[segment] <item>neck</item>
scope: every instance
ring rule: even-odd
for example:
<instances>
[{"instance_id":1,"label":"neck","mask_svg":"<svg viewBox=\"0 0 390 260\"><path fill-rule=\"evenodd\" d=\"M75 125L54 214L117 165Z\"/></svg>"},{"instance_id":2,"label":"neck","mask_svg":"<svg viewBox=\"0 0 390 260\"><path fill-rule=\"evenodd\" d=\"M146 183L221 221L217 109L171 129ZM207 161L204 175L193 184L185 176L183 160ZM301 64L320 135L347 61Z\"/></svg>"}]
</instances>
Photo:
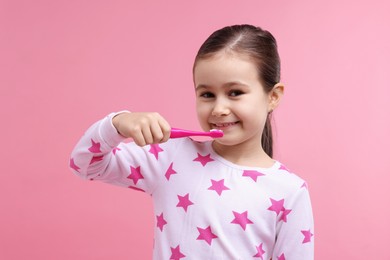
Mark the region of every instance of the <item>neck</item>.
<instances>
[{"instance_id":1,"label":"neck","mask_svg":"<svg viewBox=\"0 0 390 260\"><path fill-rule=\"evenodd\" d=\"M216 153L225 159L235 164L244 166L255 167L268 168L272 166L275 162L272 158L267 155L260 144L256 143L243 143L236 145L224 145L215 141L211 144L213 148Z\"/></svg>"}]
</instances>

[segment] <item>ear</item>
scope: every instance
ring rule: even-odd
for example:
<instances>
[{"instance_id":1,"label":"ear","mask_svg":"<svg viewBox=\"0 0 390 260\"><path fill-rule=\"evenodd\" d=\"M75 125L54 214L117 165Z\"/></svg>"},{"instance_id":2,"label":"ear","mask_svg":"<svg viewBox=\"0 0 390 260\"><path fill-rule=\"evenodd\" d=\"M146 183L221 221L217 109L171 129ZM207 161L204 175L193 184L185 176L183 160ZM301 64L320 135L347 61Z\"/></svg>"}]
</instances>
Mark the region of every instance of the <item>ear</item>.
<instances>
[{"instance_id":1,"label":"ear","mask_svg":"<svg viewBox=\"0 0 390 260\"><path fill-rule=\"evenodd\" d=\"M272 90L268 93L269 103L268 108L268 112L271 113L279 104L284 93L284 86L283 84L279 82L280 83L275 84Z\"/></svg>"}]
</instances>

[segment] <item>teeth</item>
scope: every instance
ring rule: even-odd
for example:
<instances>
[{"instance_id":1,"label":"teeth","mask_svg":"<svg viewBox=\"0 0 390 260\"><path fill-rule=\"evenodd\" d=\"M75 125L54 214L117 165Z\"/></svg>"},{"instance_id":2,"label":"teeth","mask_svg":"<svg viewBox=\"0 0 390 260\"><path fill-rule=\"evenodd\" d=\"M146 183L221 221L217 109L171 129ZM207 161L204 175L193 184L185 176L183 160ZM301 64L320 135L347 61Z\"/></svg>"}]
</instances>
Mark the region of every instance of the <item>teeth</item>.
<instances>
[{"instance_id":1,"label":"teeth","mask_svg":"<svg viewBox=\"0 0 390 260\"><path fill-rule=\"evenodd\" d=\"M215 126L218 127L225 127L230 126L235 124L237 123L216 123Z\"/></svg>"}]
</instances>

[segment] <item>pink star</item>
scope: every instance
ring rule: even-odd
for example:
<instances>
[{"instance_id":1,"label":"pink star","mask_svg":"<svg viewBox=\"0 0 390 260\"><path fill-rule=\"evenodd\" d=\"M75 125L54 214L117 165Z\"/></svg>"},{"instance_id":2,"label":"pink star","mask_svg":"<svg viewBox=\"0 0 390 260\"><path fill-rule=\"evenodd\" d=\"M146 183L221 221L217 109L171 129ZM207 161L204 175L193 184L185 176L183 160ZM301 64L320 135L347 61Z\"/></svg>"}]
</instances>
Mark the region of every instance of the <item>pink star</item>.
<instances>
[{"instance_id":1,"label":"pink star","mask_svg":"<svg viewBox=\"0 0 390 260\"><path fill-rule=\"evenodd\" d=\"M243 173L242 177L243 176L252 178L255 182L257 181L257 177L262 176L264 176L264 174L257 171L251 170L244 170Z\"/></svg>"},{"instance_id":2,"label":"pink star","mask_svg":"<svg viewBox=\"0 0 390 260\"><path fill-rule=\"evenodd\" d=\"M91 162L90 160L90 165L95 162L97 162L103 160L104 155L103 157L103 155L99 156L96 156L92 157Z\"/></svg>"},{"instance_id":3,"label":"pink star","mask_svg":"<svg viewBox=\"0 0 390 260\"><path fill-rule=\"evenodd\" d=\"M188 206L195 204L189 200L189 194L187 193L186 195L182 196L178 195L179 203L175 206L178 207L182 207L185 211L186 213L187 211Z\"/></svg>"},{"instance_id":4,"label":"pink star","mask_svg":"<svg viewBox=\"0 0 390 260\"><path fill-rule=\"evenodd\" d=\"M292 210L286 209L285 208L282 212L282 213L281 217L279 221L283 220L281 221L287 222L287 215L291 213Z\"/></svg>"},{"instance_id":5,"label":"pink star","mask_svg":"<svg viewBox=\"0 0 390 260\"><path fill-rule=\"evenodd\" d=\"M261 244L258 246L256 246L257 254L256 254L252 257L261 257L259 258L263 259L263 255L265 252L263 248L261 247L263 247L263 243L259 243Z\"/></svg>"},{"instance_id":6,"label":"pink star","mask_svg":"<svg viewBox=\"0 0 390 260\"><path fill-rule=\"evenodd\" d=\"M121 151L121 149L117 147L115 147L112 151L115 156L116 154L117 151Z\"/></svg>"},{"instance_id":7,"label":"pink star","mask_svg":"<svg viewBox=\"0 0 390 260\"><path fill-rule=\"evenodd\" d=\"M140 166L136 168L135 168L131 166L130 165L131 173L127 178L133 180L134 184L136 185L139 179L144 179L143 175L141 173Z\"/></svg>"},{"instance_id":8,"label":"pink star","mask_svg":"<svg viewBox=\"0 0 390 260\"><path fill-rule=\"evenodd\" d=\"M152 144L151 143L149 152L153 154L158 161L158 153L164 151L159 145L160 144Z\"/></svg>"},{"instance_id":9,"label":"pink star","mask_svg":"<svg viewBox=\"0 0 390 260\"><path fill-rule=\"evenodd\" d=\"M230 223L239 224L245 231L247 223L248 224L253 224L253 222L252 221L248 219L248 211L246 211L242 213L240 213L233 211L233 213L235 217L233 221Z\"/></svg>"},{"instance_id":10,"label":"pink star","mask_svg":"<svg viewBox=\"0 0 390 260\"><path fill-rule=\"evenodd\" d=\"M209 225L206 229L201 229L203 228L197 227L197 228L199 232L199 236L198 236L197 240L204 240L210 245L211 245L212 239L217 238L219 237L212 233L211 228Z\"/></svg>"},{"instance_id":11,"label":"pink star","mask_svg":"<svg viewBox=\"0 0 390 260\"><path fill-rule=\"evenodd\" d=\"M222 179L218 181L212 180L211 181L212 185L207 189L210 190L215 190L218 194L220 196L224 190L230 190L229 188L224 185L224 179Z\"/></svg>"},{"instance_id":12,"label":"pink star","mask_svg":"<svg viewBox=\"0 0 390 260\"><path fill-rule=\"evenodd\" d=\"M281 164L279 168L279 170L284 170L288 172L290 172L288 168L282 164Z\"/></svg>"},{"instance_id":13,"label":"pink star","mask_svg":"<svg viewBox=\"0 0 390 260\"><path fill-rule=\"evenodd\" d=\"M175 248L171 247L171 251L172 255L171 254L170 260L181 260L179 259L185 257L184 253L183 255L182 252L180 251L180 247L179 245Z\"/></svg>"},{"instance_id":14,"label":"pink star","mask_svg":"<svg viewBox=\"0 0 390 260\"><path fill-rule=\"evenodd\" d=\"M173 170L173 162L172 162L169 167L165 174L166 179L169 180L171 175L173 174L177 174L177 172Z\"/></svg>"},{"instance_id":15,"label":"pink star","mask_svg":"<svg viewBox=\"0 0 390 260\"><path fill-rule=\"evenodd\" d=\"M163 216L163 213L161 213L160 216L156 216L157 218L157 227L160 228L161 231L163 231L164 224L165 226L167 223Z\"/></svg>"},{"instance_id":16,"label":"pink star","mask_svg":"<svg viewBox=\"0 0 390 260\"><path fill-rule=\"evenodd\" d=\"M283 252L277 259L278 260L285 260L285 257Z\"/></svg>"},{"instance_id":17,"label":"pink star","mask_svg":"<svg viewBox=\"0 0 390 260\"><path fill-rule=\"evenodd\" d=\"M90 148L88 150L93 153L101 153L100 147L100 143L99 142L95 142L93 141L95 140L91 139L92 144Z\"/></svg>"},{"instance_id":18,"label":"pink star","mask_svg":"<svg viewBox=\"0 0 390 260\"><path fill-rule=\"evenodd\" d=\"M314 235L310 232L310 228L309 230L302 230L301 232L304 236L304 241L303 239L302 244L306 243L311 242L311 237Z\"/></svg>"},{"instance_id":19,"label":"pink star","mask_svg":"<svg viewBox=\"0 0 390 260\"><path fill-rule=\"evenodd\" d=\"M212 161L213 161L215 160L211 158L210 155L210 154L203 156L201 154L197 153L198 155L199 156L192 161L197 161L201 163L203 165L201 166L205 166L208 163Z\"/></svg>"},{"instance_id":20,"label":"pink star","mask_svg":"<svg viewBox=\"0 0 390 260\"><path fill-rule=\"evenodd\" d=\"M280 212L284 210L284 199L282 199L278 201L271 198L271 200L270 198L272 204L268 209L268 210L276 212L276 213L278 216Z\"/></svg>"},{"instance_id":21,"label":"pink star","mask_svg":"<svg viewBox=\"0 0 390 260\"><path fill-rule=\"evenodd\" d=\"M71 158L70 161L69 165L70 167L71 168L76 171L79 172L79 168L80 169L75 163L73 158Z\"/></svg>"},{"instance_id":22,"label":"pink star","mask_svg":"<svg viewBox=\"0 0 390 260\"><path fill-rule=\"evenodd\" d=\"M301 184L301 188L305 188L308 189L308 184L304 181L302 185Z\"/></svg>"}]
</instances>

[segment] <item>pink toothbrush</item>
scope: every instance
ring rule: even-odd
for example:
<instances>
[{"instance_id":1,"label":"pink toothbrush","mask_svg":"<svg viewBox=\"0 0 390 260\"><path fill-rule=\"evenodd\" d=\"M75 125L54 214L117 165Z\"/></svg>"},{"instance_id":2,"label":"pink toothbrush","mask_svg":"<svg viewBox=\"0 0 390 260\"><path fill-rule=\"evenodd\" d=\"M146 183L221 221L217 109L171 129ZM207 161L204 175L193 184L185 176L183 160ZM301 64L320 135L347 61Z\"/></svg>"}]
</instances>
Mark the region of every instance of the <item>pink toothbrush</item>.
<instances>
[{"instance_id":1,"label":"pink toothbrush","mask_svg":"<svg viewBox=\"0 0 390 260\"><path fill-rule=\"evenodd\" d=\"M198 131L187 130L176 128L171 128L171 131L170 138L178 138L192 136L208 136L214 138L218 138L223 136L223 130L213 129L208 132L204 132Z\"/></svg>"}]
</instances>

